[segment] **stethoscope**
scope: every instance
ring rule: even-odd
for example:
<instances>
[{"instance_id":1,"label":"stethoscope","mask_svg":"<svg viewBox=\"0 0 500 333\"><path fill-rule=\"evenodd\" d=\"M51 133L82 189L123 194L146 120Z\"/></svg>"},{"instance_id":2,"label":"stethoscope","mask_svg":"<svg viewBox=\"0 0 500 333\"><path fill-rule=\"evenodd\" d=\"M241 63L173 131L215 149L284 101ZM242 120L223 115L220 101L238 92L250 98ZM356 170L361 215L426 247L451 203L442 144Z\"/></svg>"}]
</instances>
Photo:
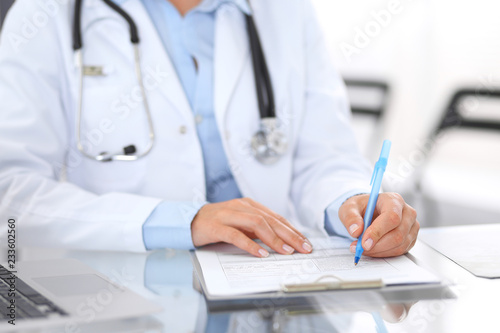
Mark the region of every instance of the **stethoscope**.
<instances>
[{"instance_id":1,"label":"stethoscope","mask_svg":"<svg viewBox=\"0 0 500 333\"><path fill-rule=\"evenodd\" d=\"M288 146L286 135L280 128L280 123L276 116L273 91L269 73L256 27L251 15L245 15L247 30L250 42L252 62L260 116L260 129L253 135L250 146L252 153L258 162L268 165L275 163L286 153ZM155 140L155 132L144 86L140 64L139 39L137 26L129 14L111 0L101 0L107 5L125 19L129 25L130 31L130 39L134 49L135 69L144 104L149 130L149 140L147 146L142 152L138 152L135 145L128 145L119 152L113 153L104 152L98 155L92 155L86 152L82 144L81 133L83 94L83 79L85 75L85 66L83 65L81 23L81 13L83 0L76 0L74 16L73 37L73 49L75 53L77 65L79 69L79 93L77 127L77 149L86 157L100 162L119 161L135 161L149 154L153 147Z\"/></svg>"}]
</instances>

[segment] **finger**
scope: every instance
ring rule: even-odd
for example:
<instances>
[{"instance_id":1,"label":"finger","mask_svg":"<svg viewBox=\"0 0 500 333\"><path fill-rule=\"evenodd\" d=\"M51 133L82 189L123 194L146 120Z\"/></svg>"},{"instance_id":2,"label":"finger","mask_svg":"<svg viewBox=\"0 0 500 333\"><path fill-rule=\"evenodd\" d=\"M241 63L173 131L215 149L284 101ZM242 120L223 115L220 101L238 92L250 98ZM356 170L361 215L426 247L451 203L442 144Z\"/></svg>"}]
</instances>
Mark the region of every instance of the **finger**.
<instances>
[{"instance_id":1,"label":"finger","mask_svg":"<svg viewBox=\"0 0 500 333\"><path fill-rule=\"evenodd\" d=\"M283 217L269 209L263 205L249 198L243 199L251 206L259 212L267 217L270 225L279 237L283 239L286 243L290 245L298 251L302 253L310 253L312 250L312 244L305 236L292 226L290 222Z\"/></svg>"},{"instance_id":2,"label":"finger","mask_svg":"<svg viewBox=\"0 0 500 333\"><path fill-rule=\"evenodd\" d=\"M404 243L412 227L416 222L416 213L414 209L409 205L405 205L403 212L403 216L402 221L400 225L383 236L366 254L369 255L374 254L380 252L387 251L398 247Z\"/></svg>"},{"instance_id":3,"label":"finger","mask_svg":"<svg viewBox=\"0 0 500 333\"><path fill-rule=\"evenodd\" d=\"M245 235L251 239L256 240L254 239L258 239L258 238L253 232L245 231L247 230L242 230L242 231Z\"/></svg>"},{"instance_id":4,"label":"finger","mask_svg":"<svg viewBox=\"0 0 500 333\"><path fill-rule=\"evenodd\" d=\"M364 211L366 207L368 200L368 195L360 195L358 196L352 197L342 204L341 208L339 210L339 217L344 226L349 233L353 237L358 237L362 234L364 226L363 217Z\"/></svg>"},{"instance_id":5,"label":"finger","mask_svg":"<svg viewBox=\"0 0 500 333\"><path fill-rule=\"evenodd\" d=\"M418 224L415 224L410 231L405 242L399 246L390 250L380 252L372 254L368 254L369 256L374 257L392 257L402 255L407 253L415 243L417 237L419 226Z\"/></svg>"},{"instance_id":6,"label":"finger","mask_svg":"<svg viewBox=\"0 0 500 333\"><path fill-rule=\"evenodd\" d=\"M270 224L271 228L272 228L278 237L279 237L288 244L298 251L305 254L312 252L312 245L302 237L287 226L283 224L276 220L276 222Z\"/></svg>"},{"instance_id":7,"label":"finger","mask_svg":"<svg viewBox=\"0 0 500 333\"><path fill-rule=\"evenodd\" d=\"M406 253L408 253L414 246L415 245L418 238L418 234L420 229L420 224L417 220L413 227L412 228L412 229L415 228L413 238L414 238L413 240L406 250Z\"/></svg>"},{"instance_id":8,"label":"finger","mask_svg":"<svg viewBox=\"0 0 500 333\"><path fill-rule=\"evenodd\" d=\"M302 237L306 240L308 239L299 231L286 219L260 203L255 201L252 199L248 198L244 198L243 200L250 205L258 209L275 218L286 225L296 233Z\"/></svg>"},{"instance_id":9,"label":"finger","mask_svg":"<svg viewBox=\"0 0 500 333\"><path fill-rule=\"evenodd\" d=\"M355 253L356 252L356 248L357 246L358 240L356 240L352 242L350 246L350 251L351 253Z\"/></svg>"},{"instance_id":10,"label":"finger","mask_svg":"<svg viewBox=\"0 0 500 333\"><path fill-rule=\"evenodd\" d=\"M400 247L408 241L407 238L411 225L407 228L403 226L405 224L401 224L398 228L392 230L388 233L383 236L376 245L369 250L364 251L364 254L371 256L379 253L383 253ZM409 243L405 244L409 246Z\"/></svg>"},{"instance_id":11,"label":"finger","mask_svg":"<svg viewBox=\"0 0 500 333\"><path fill-rule=\"evenodd\" d=\"M282 254L291 254L294 252L294 248L287 244L281 239L276 234L269 224L274 222L273 218L265 214L245 202L241 199L236 199L228 202L230 210L217 214L216 218L219 223L237 229L245 234L253 234L276 252Z\"/></svg>"},{"instance_id":12,"label":"finger","mask_svg":"<svg viewBox=\"0 0 500 333\"><path fill-rule=\"evenodd\" d=\"M392 257L402 255L407 253L413 246L415 244L420 226L418 222L412 225L412 227L406 238L405 242L399 246L395 248L388 250L372 254L366 254L372 257Z\"/></svg>"},{"instance_id":13,"label":"finger","mask_svg":"<svg viewBox=\"0 0 500 333\"><path fill-rule=\"evenodd\" d=\"M408 315L408 307L404 304L393 304L389 303L384 305L383 305L380 313L381 313L382 318L386 321L390 323L398 323L404 320Z\"/></svg>"},{"instance_id":14,"label":"finger","mask_svg":"<svg viewBox=\"0 0 500 333\"><path fill-rule=\"evenodd\" d=\"M232 244L245 251L257 257L265 258L269 256L269 252L262 247L254 241L249 238L242 232L234 228L228 227L223 227L218 231L219 239L220 241Z\"/></svg>"},{"instance_id":15,"label":"finger","mask_svg":"<svg viewBox=\"0 0 500 333\"><path fill-rule=\"evenodd\" d=\"M404 204L404 201L399 194L391 193L389 194L380 194L376 205L376 209L379 213L372 223L367 229L363 237L362 244L364 249L368 251L372 249L383 236L400 225L402 221L402 217Z\"/></svg>"},{"instance_id":16,"label":"finger","mask_svg":"<svg viewBox=\"0 0 500 333\"><path fill-rule=\"evenodd\" d=\"M293 253L294 249L282 239L278 236L270 225L272 222L270 217L263 215L255 209L253 212L237 212L231 215L231 219L222 222L226 225L246 232L255 234L262 242L278 253L287 255Z\"/></svg>"}]
</instances>

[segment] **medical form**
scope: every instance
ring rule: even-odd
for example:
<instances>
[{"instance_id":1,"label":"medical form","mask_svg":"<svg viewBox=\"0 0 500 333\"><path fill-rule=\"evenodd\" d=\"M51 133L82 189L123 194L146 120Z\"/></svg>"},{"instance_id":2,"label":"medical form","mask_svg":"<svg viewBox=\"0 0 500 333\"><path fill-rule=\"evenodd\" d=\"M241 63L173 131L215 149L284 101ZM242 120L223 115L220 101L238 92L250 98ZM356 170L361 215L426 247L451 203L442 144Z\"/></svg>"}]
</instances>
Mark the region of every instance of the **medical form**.
<instances>
[{"instance_id":1,"label":"medical form","mask_svg":"<svg viewBox=\"0 0 500 333\"><path fill-rule=\"evenodd\" d=\"M270 254L268 258L257 258L229 244L221 244L211 245L195 251L195 255L201 268L206 288L209 294L213 296L226 296L278 291L285 285L312 283L321 278L326 279L337 277L347 281L359 281L377 279L382 279L385 285L436 283L440 281L435 275L417 265L406 256L391 258L365 258L355 267L353 263L354 254L349 251L350 240L338 237L312 238L313 252L309 254L296 253L291 255L281 255L262 244Z\"/></svg>"}]
</instances>

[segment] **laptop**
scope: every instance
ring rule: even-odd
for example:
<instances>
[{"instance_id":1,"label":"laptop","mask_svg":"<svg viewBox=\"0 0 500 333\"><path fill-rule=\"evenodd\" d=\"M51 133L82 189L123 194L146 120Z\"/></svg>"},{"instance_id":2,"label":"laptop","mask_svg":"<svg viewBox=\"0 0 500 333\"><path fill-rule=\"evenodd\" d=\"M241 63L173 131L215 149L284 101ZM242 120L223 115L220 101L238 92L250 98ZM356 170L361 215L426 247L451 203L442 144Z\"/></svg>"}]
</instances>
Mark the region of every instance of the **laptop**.
<instances>
[{"instance_id":1,"label":"laptop","mask_svg":"<svg viewBox=\"0 0 500 333\"><path fill-rule=\"evenodd\" d=\"M0 265L0 331L15 331L56 326L63 327L65 332L78 332L81 327L103 321L136 318L162 311L160 306L111 281L106 277L80 262L74 259L60 259L44 261L29 261L16 263L16 273L11 273L7 264Z\"/></svg>"}]
</instances>

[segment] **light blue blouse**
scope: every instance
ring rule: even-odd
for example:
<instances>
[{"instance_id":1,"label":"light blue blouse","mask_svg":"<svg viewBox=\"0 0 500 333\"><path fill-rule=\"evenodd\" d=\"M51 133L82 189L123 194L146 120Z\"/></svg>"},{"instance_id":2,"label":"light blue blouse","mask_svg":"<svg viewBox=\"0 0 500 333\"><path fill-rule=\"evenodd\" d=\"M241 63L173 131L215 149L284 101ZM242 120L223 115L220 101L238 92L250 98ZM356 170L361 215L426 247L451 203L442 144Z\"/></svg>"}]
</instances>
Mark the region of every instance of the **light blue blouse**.
<instances>
[{"instance_id":1,"label":"light blue blouse","mask_svg":"<svg viewBox=\"0 0 500 333\"><path fill-rule=\"evenodd\" d=\"M156 28L166 50L174 66L195 117L197 125L197 132L202 150L204 160L207 198L207 202L219 202L241 197L240 192L230 169L216 121L214 112L213 89L214 76L213 69L215 14L218 8L225 3L233 5L245 13L251 13L246 0L205 0L182 17L176 8L167 0L142 0ZM145 245L149 249L168 247L185 248L193 248L189 224L197 211L190 210L195 214L182 214L184 205L189 203L169 202L163 202L155 210L145 224L143 229Z\"/></svg>"}]
</instances>

